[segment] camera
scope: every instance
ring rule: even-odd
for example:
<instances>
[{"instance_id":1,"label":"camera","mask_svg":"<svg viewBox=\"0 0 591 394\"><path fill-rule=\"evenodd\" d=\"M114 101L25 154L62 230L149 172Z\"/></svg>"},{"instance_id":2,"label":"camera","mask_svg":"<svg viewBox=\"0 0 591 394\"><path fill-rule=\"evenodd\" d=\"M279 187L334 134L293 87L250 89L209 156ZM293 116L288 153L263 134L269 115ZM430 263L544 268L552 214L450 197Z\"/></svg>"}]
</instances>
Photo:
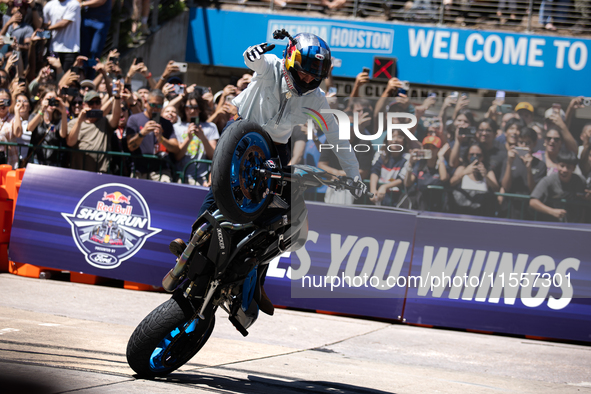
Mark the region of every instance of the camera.
<instances>
[{"instance_id":1,"label":"camera","mask_svg":"<svg viewBox=\"0 0 591 394\"><path fill-rule=\"evenodd\" d=\"M514 147L514 148L517 153L519 157L523 157L530 153L529 148L523 147Z\"/></svg>"},{"instance_id":2,"label":"camera","mask_svg":"<svg viewBox=\"0 0 591 394\"><path fill-rule=\"evenodd\" d=\"M362 72L369 74L370 74L370 69L367 67L363 67Z\"/></svg>"},{"instance_id":3,"label":"camera","mask_svg":"<svg viewBox=\"0 0 591 394\"><path fill-rule=\"evenodd\" d=\"M583 103L584 106L591 106L591 97L586 97L588 98L584 98L582 103Z\"/></svg>"},{"instance_id":4,"label":"camera","mask_svg":"<svg viewBox=\"0 0 591 394\"><path fill-rule=\"evenodd\" d=\"M11 105L11 100L9 99L1 99L0 102L0 106L2 106L7 107Z\"/></svg>"},{"instance_id":5,"label":"camera","mask_svg":"<svg viewBox=\"0 0 591 394\"><path fill-rule=\"evenodd\" d=\"M464 136L472 137L476 134L476 130L475 127L467 127L463 128L459 128L459 135Z\"/></svg>"},{"instance_id":6,"label":"camera","mask_svg":"<svg viewBox=\"0 0 591 394\"><path fill-rule=\"evenodd\" d=\"M174 91L177 95L184 94L185 88L183 85L174 85Z\"/></svg>"},{"instance_id":7,"label":"camera","mask_svg":"<svg viewBox=\"0 0 591 394\"><path fill-rule=\"evenodd\" d=\"M90 110L86 112L86 117L90 119L91 118L102 118L103 116L103 111L101 110Z\"/></svg>"},{"instance_id":8,"label":"camera","mask_svg":"<svg viewBox=\"0 0 591 394\"><path fill-rule=\"evenodd\" d=\"M56 98L50 98L48 101L48 105L54 107L59 107L60 105L60 103L58 99Z\"/></svg>"}]
</instances>

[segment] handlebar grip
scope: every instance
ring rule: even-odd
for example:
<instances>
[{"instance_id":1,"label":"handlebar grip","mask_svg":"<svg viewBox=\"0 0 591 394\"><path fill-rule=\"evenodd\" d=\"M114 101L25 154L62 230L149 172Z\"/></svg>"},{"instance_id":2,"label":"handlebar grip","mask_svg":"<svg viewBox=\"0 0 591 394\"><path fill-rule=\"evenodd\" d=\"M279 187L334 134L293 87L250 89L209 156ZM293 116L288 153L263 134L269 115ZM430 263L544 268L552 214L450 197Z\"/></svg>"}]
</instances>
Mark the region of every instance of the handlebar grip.
<instances>
[{"instance_id":1,"label":"handlebar grip","mask_svg":"<svg viewBox=\"0 0 591 394\"><path fill-rule=\"evenodd\" d=\"M369 198L373 198L374 196L374 194L370 192L367 192L366 194Z\"/></svg>"},{"instance_id":2,"label":"handlebar grip","mask_svg":"<svg viewBox=\"0 0 591 394\"><path fill-rule=\"evenodd\" d=\"M265 46L264 50L263 48L263 53L266 53L271 51L276 47L274 46L276 45L273 44Z\"/></svg>"}]
</instances>

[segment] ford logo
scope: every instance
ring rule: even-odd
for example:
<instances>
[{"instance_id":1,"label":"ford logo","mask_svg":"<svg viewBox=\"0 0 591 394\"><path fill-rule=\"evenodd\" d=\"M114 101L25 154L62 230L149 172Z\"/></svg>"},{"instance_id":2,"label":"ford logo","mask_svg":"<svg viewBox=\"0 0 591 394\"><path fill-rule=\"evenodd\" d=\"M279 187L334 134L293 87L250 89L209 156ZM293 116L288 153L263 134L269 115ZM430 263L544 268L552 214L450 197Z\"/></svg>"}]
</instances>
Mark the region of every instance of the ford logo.
<instances>
[{"instance_id":1,"label":"ford logo","mask_svg":"<svg viewBox=\"0 0 591 394\"><path fill-rule=\"evenodd\" d=\"M92 261L97 264L105 266L111 266L116 264L117 262L117 258L111 255L104 253L92 253L89 257L91 261Z\"/></svg>"}]
</instances>

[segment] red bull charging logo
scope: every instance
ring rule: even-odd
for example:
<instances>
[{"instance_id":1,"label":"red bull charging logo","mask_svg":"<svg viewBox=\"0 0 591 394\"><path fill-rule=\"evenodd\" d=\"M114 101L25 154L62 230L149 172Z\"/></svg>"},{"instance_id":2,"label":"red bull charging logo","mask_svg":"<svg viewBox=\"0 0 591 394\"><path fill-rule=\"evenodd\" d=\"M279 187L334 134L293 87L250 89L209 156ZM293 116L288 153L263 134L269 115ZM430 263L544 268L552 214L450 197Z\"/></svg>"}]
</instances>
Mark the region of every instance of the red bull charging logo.
<instances>
[{"instance_id":1,"label":"red bull charging logo","mask_svg":"<svg viewBox=\"0 0 591 394\"><path fill-rule=\"evenodd\" d=\"M73 213L62 213L63 217L71 224L73 237L79 249L85 256L88 263L95 267L105 269L112 269L117 267L124 261L130 258L141 249L147 239L162 230L151 227L151 217L149 208L143 196L136 190L126 185L113 183L102 185L91 190L80 200Z\"/></svg>"}]
</instances>

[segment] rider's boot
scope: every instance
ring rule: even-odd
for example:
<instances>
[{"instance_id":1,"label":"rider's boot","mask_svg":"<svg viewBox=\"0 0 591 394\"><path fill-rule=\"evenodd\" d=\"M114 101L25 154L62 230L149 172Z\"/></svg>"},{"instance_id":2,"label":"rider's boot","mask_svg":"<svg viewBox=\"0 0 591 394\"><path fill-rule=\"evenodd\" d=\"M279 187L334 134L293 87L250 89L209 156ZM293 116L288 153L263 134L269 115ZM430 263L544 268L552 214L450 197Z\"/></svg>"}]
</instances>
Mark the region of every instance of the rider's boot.
<instances>
[{"instance_id":1,"label":"rider's boot","mask_svg":"<svg viewBox=\"0 0 591 394\"><path fill-rule=\"evenodd\" d=\"M182 239L178 238L174 240L169 244L169 249L175 256L180 257L186 248L187 247L186 243Z\"/></svg>"}]
</instances>

